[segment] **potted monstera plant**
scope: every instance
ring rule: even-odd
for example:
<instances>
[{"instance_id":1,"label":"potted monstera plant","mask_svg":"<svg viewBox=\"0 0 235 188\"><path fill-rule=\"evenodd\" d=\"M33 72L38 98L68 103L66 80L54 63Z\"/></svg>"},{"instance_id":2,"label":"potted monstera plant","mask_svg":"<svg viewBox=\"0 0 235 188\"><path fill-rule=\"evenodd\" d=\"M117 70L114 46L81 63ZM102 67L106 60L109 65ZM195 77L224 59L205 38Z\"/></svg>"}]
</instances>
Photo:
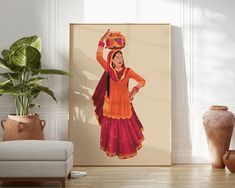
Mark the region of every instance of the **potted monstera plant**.
<instances>
[{"instance_id":1,"label":"potted monstera plant","mask_svg":"<svg viewBox=\"0 0 235 188\"><path fill-rule=\"evenodd\" d=\"M53 74L62 75L69 75L67 71L52 69L41 69L41 49L42 47L40 38L37 36L31 36L29 37L25 37L18 40L11 45L9 49L6 49L2 51L0 59L0 66L2 69L0 73L1 80L0 81L0 95L6 94L11 95L14 101L15 107L15 114L8 115L7 120L2 120L1 123L3 130L3 140L39 139L44 139L43 129L45 125L45 121L40 119L37 114L31 114L30 110L36 106L40 107L39 104L34 103L34 101L42 91L50 96L56 101L56 98L52 90L48 87L43 86L42 83L45 78L41 75Z\"/></svg>"}]
</instances>

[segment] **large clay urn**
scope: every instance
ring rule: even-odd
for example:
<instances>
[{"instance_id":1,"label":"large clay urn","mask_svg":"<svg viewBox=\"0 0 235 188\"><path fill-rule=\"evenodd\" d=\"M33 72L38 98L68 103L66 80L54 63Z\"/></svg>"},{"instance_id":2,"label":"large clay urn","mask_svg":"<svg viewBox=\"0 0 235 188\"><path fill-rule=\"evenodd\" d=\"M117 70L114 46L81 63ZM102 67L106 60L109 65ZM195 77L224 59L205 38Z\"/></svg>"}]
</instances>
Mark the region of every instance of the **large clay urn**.
<instances>
[{"instance_id":1,"label":"large clay urn","mask_svg":"<svg viewBox=\"0 0 235 188\"><path fill-rule=\"evenodd\" d=\"M8 115L8 116L7 120L2 120L1 123L3 130L3 141L16 140L44 140L44 136L43 129L45 125L45 120L40 120L38 115L36 114L32 114L34 115L20 116L12 115Z\"/></svg>"},{"instance_id":2,"label":"large clay urn","mask_svg":"<svg viewBox=\"0 0 235 188\"><path fill-rule=\"evenodd\" d=\"M224 162L223 161L223 156L225 153L229 148L233 130L234 124L234 115L232 112L228 111L228 107L224 106L211 106L209 111L205 112L203 116L203 123L207 137L207 140L210 154L211 158L212 167L215 168L224 168L225 166Z\"/></svg>"}]
</instances>

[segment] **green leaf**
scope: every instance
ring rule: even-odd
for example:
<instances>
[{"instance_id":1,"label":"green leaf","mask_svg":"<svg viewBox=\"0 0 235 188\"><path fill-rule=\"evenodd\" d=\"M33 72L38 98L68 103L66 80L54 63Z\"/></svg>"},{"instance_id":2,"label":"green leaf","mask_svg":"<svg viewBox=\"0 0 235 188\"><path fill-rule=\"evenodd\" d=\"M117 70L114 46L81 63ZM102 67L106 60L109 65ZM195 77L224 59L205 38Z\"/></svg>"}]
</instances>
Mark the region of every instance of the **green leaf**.
<instances>
[{"instance_id":1,"label":"green leaf","mask_svg":"<svg viewBox=\"0 0 235 188\"><path fill-rule=\"evenodd\" d=\"M0 94L8 94L16 96L22 96L27 94L20 91L21 88L13 87L15 88L12 87L10 88L8 88L0 89Z\"/></svg>"},{"instance_id":2,"label":"green leaf","mask_svg":"<svg viewBox=\"0 0 235 188\"><path fill-rule=\"evenodd\" d=\"M8 68L9 65L3 60L5 59L0 58L0 67L5 69L10 70L9 66Z\"/></svg>"},{"instance_id":3,"label":"green leaf","mask_svg":"<svg viewBox=\"0 0 235 188\"><path fill-rule=\"evenodd\" d=\"M48 74L63 75L72 76L70 73L62 70L52 69L35 69L31 71L35 74Z\"/></svg>"},{"instance_id":4,"label":"green leaf","mask_svg":"<svg viewBox=\"0 0 235 188\"><path fill-rule=\"evenodd\" d=\"M17 49L13 55L11 55L10 59L12 64L19 67L26 67L28 69L36 69L40 68L41 64L40 61L41 57L40 53L36 48L29 46L21 46L21 47Z\"/></svg>"},{"instance_id":5,"label":"green leaf","mask_svg":"<svg viewBox=\"0 0 235 188\"><path fill-rule=\"evenodd\" d=\"M5 61L5 62L10 64L10 58L14 53L14 51L6 49L2 51L2 55Z\"/></svg>"},{"instance_id":6,"label":"green leaf","mask_svg":"<svg viewBox=\"0 0 235 188\"><path fill-rule=\"evenodd\" d=\"M30 86L35 86L40 85L45 78L41 77L35 77L37 78L33 78L29 80L28 79L27 85Z\"/></svg>"},{"instance_id":7,"label":"green leaf","mask_svg":"<svg viewBox=\"0 0 235 188\"><path fill-rule=\"evenodd\" d=\"M40 108L40 104L30 104L29 107L31 109L36 106Z\"/></svg>"},{"instance_id":8,"label":"green leaf","mask_svg":"<svg viewBox=\"0 0 235 188\"><path fill-rule=\"evenodd\" d=\"M34 98L35 98L39 95L40 91L41 90L37 89L34 88L30 91L30 95Z\"/></svg>"},{"instance_id":9,"label":"green leaf","mask_svg":"<svg viewBox=\"0 0 235 188\"><path fill-rule=\"evenodd\" d=\"M41 39L37 36L32 36L30 37L24 37L20 39L15 42L10 46L10 50L13 50L14 51L23 46L31 46L35 48L40 52L41 52L42 45L41 44Z\"/></svg>"},{"instance_id":10,"label":"green leaf","mask_svg":"<svg viewBox=\"0 0 235 188\"><path fill-rule=\"evenodd\" d=\"M42 86L38 86L34 88L36 91L38 90L43 92L49 95L56 101L57 101L55 96L54 95L53 91L51 90L47 87Z\"/></svg>"},{"instance_id":11,"label":"green leaf","mask_svg":"<svg viewBox=\"0 0 235 188\"><path fill-rule=\"evenodd\" d=\"M11 79L1 82L0 83L0 89L2 90L6 90L10 89L14 87L13 84L12 80Z\"/></svg>"},{"instance_id":12,"label":"green leaf","mask_svg":"<svg viewBox=\"0 0 235 188\"><path fill-rule=\"evenodd\" d=\"M0 87L3 87L7 85L11 82L11 80L7 80L7 81L0 82Z\"/></svg>"},{"instance_id":13,"label":"green leaf","mask_svg":"<svg viewBox=\"0 0 235 188\"><path fill-rule=\"evenodd\" d=\"M12 80L16 79L14 80L19 80L19 74L22 75L19 73L5 72L7 73L0 73L1 76L8 79L14 79Z\"/></svg>"},{"instance_id":14,"label":"green leaf","mask_svg":"<svg viewBox=\"0 0 235 188\"><path fill-rule=\"evenodd\" d=\"M19 66L21 67L26 66L26 58L27 60L26 54L27 52L26 51L27 47L25 46L21 46L23 47L18 48L13 55L10 56L10 59L11 63L19 67Z\"/></svg>"}]
</instances>

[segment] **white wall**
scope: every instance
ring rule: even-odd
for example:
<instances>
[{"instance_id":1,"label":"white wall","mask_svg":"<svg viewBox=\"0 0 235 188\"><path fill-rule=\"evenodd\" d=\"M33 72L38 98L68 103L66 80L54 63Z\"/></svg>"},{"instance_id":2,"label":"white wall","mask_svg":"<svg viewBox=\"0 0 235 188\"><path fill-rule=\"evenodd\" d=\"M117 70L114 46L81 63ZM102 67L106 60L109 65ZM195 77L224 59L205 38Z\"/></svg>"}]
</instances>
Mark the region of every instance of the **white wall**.
<instances>
[{"instance_id":1,"label":"white wall","mask_svg":"<svg viewBox=\"0 0 235 188\"><path fill-rule=\"evenodd\" d=\"M233 9L235 2L231 0L222 1L218 0L121 0L100 0L98 1L92 0L0 0L0 50L4 49L12 42L22 36L38 34L42 38L43 46L43 66L53 68L68 69L69 35L69 23L172 23L172 122L172 154L173 162L177 163L198 162L208 162L209 157L206 140L201 120L203 113L207 110L209 105L216 104L228 105L231 111L235 112L235 89L233 89L235 84L235 38L234 33L235 13ZM43 106L39 109L35 109L47 122L46 135L48 139L55 139L64 140L67 136L67 80L61 77L51 77L48 83L56 92L58 103L54 103L48 96L41 95L39 101ZM5 118L8 113L15 111L9 97L0 97L0 119ZM233 138L232 145L235 146L235 138Z\"/></svg>"}]
</instances>

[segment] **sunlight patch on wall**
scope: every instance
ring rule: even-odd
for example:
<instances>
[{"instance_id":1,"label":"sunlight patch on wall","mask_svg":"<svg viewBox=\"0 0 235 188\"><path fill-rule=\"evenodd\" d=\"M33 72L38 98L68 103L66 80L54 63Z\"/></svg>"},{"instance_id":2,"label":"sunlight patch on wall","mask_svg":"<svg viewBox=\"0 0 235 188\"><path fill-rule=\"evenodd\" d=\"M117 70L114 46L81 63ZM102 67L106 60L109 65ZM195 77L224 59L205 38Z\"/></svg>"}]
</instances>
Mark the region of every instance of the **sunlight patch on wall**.
<instances>
[{"instance_id":1,"label":"sunlight patch on wall","mask_svg":"<svg viewBox=\"0 0 235 188\"><path fill-rule=\"evenodd\" d=\"M129 1L123 0L116 1L110 0L101 0L97 1L91 0L87 0L85 1L84 2L84 16L85 22L99 22L97 23L104 22L114 23L121 22L132 22L135 20L136 10L136 3L139 1L131 0L127 0Z\"/></svg>"},{"instance_id":2,"label":"sunlight patch on wall","mask_svg":"<svg viewBox=\"0 0 235 188\"><path fill-rule=\"evenodd\" d=\"M202 105L223 104L225 105L231 103L234 99L235 91L230 89L235 85L235 77L234 73L235 65L234 63L235 59L235 45L234 43L235 39L231 25L231 20L222 12L218 12L196 8L194 8L193 17L193 21L192 36L193 44L192 48L193 58L193 62L192 93L192 97L193 105Z\"/></svg>"}]
</instances>

